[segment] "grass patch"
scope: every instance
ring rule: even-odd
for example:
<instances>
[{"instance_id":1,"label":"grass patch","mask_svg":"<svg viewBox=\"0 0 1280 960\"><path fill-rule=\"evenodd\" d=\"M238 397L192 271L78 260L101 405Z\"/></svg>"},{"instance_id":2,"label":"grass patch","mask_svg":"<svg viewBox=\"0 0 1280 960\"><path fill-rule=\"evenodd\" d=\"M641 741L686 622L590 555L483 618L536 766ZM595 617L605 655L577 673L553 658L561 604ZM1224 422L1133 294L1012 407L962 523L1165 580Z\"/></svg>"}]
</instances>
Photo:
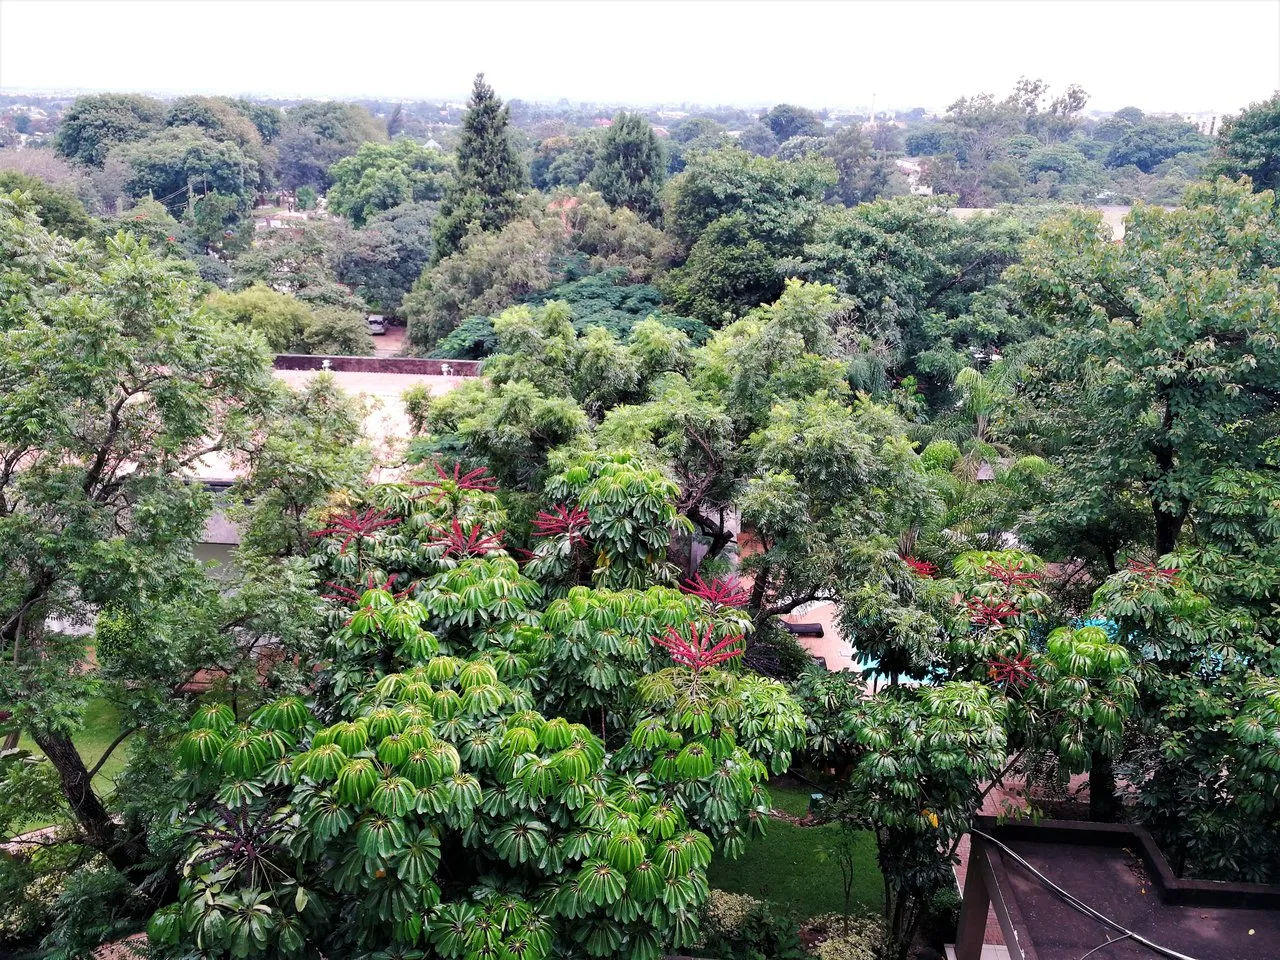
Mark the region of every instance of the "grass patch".
<instances>
[{"instance_id":1,"label":"grass patch","mask_svg":"<svg viewBox=\"0 0 1280 960\"><path fill-rule=\"evenodd\" d=\"M744 855L736 861L716 856L708 872L708 883L713 888L769 900L790 909L801 919L844 909L843 889L839 864L827 850L840 828L836 825L801 827L779 821L771 821L764 839L749 841ZM851 908L855 912L879 912L883 903L882 881L877 862L875 840L870 832L861 831L858 838ZM811 789L792 780L770 782L769 788L775 807L799 816L807 811Z\"/></svg>"},{"instance_id":2,"label":"grass patch","mask_svg":"<svg viewBox=\"0 0 1280 960\"><path fill-rule=\"evenodd\" d=\"M82 728L73 735L72 739L88 769L92 769L121 731L120 712L116 705L102 697L88 701ZM124 769L127 758L127 742L118 746L92 780L94 789L101 797L111 792L116 778ZM19 748L29 750L34 756L44 756L43 751L25 734L19 741ZM36 823L28 826L33 829L47 824Z\"/></svg>"},{"instance_id":3,"label":"grass patch","mask_svg":"<svg viewBox=\"0 0 1280 960\"><path fill-rule=\"evenodd\" d=\"M815 793L826 793L822 788L808 785L790 777L775 778L769 782L768 788L774 807L797 816L803 816L808 812L811 795Z\"/></svg>"}]
</instances>

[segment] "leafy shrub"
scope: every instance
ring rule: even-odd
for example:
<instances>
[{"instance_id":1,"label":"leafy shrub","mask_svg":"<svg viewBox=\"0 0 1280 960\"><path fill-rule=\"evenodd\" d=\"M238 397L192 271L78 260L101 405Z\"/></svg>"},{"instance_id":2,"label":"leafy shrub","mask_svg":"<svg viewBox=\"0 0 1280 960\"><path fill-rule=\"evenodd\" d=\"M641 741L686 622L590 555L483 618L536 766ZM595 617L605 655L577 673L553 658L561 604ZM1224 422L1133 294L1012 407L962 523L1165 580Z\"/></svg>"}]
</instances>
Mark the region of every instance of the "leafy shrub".
<instances>
[{"instance_id":1,"label":"leafy shrub","mask_svg":"<svg viewBox=\"0 0 1280 960\"><path fill-rule=\"evenodd\" d=\"M805 930L816 938L820 938L815 950L816 956L821 960L878 960L883 954L888 938L883 919L878 916L850 916L835 913L818 916L808 923Z\"/></svg>"},{"instance_id":2,"label":"leafy shrub","mask_svg":"<svg viewBox=\"0 0 1280 960\"><path fill-rule=\"evenodd\" d=\"M719 960L808 960L795 919L776 905L749 897L714 891L707 910L707 924L702 952L707 956Z\"/></svg>"},{"instance_id":3,"label":"leafy shrub","mask_svg":"<svg viewBox=\"0 0 1280 960\"><path fill-rule=\"evenodd\" d=\"M931 442L921 451L920 460L925 469L943 471L950 470L962 455L958 445L949 440L936 440Z\"/></svg>"},{"instance_id":4,"label":"leafy shrub","mask_svg":"<svg viewBox=\"0 0 1280 960\"><path fill-rule=\"evenodd\" d=\"M0 860L0 943L14 945L35 942L48 925L53 915L53 909L64 884L64 876L61 872L38 873L27 859L7 856Z\"/></svg>"},{"instance_id":5,"label":"leafy shrub","mask_svg":"<svg viewBox=\"0 0 1280 960\"><path fill-rule=\"evenodd\" d=\"M120 873L99 858L96 862L68 873L52 911L53 919L52 929L41 944L51 960L64 960L91 956L93 949L141 929L146 904L133 885Z\"/></svg>"},{"instance_id":6,"label":"leafy shrub","mask_svg":"<svg viewBox=\"0 0 1280 960\"><path fill-rule=\"evenodd\" d=\"M431 392L426 385L419 383L408 388L402 393L401 398L406 414L415 433L422 433L426 427L432 400Z\"/></svg>"},{"instance_id":7,"label":"leafy shrub","mask_svg":"<svg viewBox=\"0 0 1280 960\"><path fill-rule=\"evenodd\" d=\"M623 340L635 324L660 309L663 295L650 284L628 283L626 268L614 267L600 273L563 283L525 298L524 302L539 304L558 299L570 305L574 328L581 334L590 326L601 326Z\"/></svg>"},{"instance_id":8,"label":"leafy shrub","mask_svg":"<svg viewBox=\"0 0 1280 960\"><path fill-rule=\"evenodd\" d=\"M284 696L240 719L226 704L208 704L196 711L178 748L189 805L181 819L188 854L180 903L155 913L147 932L156 950L178 957L196 946L213 956L285 956L322 942L334 956L404 955L421 950L444 958L514 956L532 960L582 951L593 957L647 960L696 941L712 852L735 856L766 827L768 771L783 772L803 738L803 716L780 683L717 667L715 638L739 642L750 621L739 609L659 585L678 490L670 480L631 456L565 458L547 487L534 554L522 569L506 551L508 516L489 473L437 465L416 483L373 486L349 513L330 515L312 560L327 588L329 633L317 651L322 666L306 696ZM735 956L794 957L795 925L757 909L747 929L756 947ZM606 569L601 590L574 583L575 567L557 562L580 547ZM651 639L664 631L704 657L674 667Z\"/></svg>"},{"instance_id":9,"label":"leafy shrub","mask_svg":"<svg viewBox=\"0 0 1280 960\"><path fill-rule=\"evenodd\" d=\"M69 844L39 850L30 857L3 857L0 861L0 946L40 946L46 956L57 959L88 956L94 948L140 927L143 906L133 886L100 856L83 863L83 848Z\"/></svg>"},{"instance_id":10,"label":"leafy shrub","mask_svg":"<svg viewBox=\"0 0 1280 960\"><path fill-rule=\"evenodd\" d=\"M149 637L138 615L122 605L110 605L101 611L95 624L94 643L96 656L100 662L126 660L134 653L138 644Z\"/></svg>"},{"instance_id":11,"label":"leafy shrub","mask_svg":"<svg viewBox=\"0 0 1280 960\"><path fill-rule=\"evenodd\" d=\"M429 355L434 358L447 359L478 360L488 356L496 350L498 342L491 317L477 316L465 319L446 336L439 341Z\"/></svg>"},{"instance_id":12,"label":"leafy shrub","mask_svg":"<svg viewBox=\"0 0 1280 960\"><path fill-rule=\"evenodd\" d=\"M636 327L651 316L664 326L680 330L696 345L704 344L711 330L699 320L668 313L661 309L661 293L651 285L626 283L626 269L618 267L557 285L522 298L520 302L532 305L543 305L556 300L569 306L571 323L577 333L584 334L592 327L601 327L621 341L625 341ZM429 356L445 359L482 359L494 353L500 346L492 317L474 316L464 320L434 346Z\"/></svg>"},{"instance_id":13,"label":"leafy shrub","mask_svg":"<svg viewBox=\"0 0 1280 960\"><path fill-rule=\"evenodd\" d=\"M731 935L740 928L754 909L761 904L760 900L749 895L732 893L712 888L704 908L704 920L707 925L706 933L724 936Z\"/></svg>"},{"instance_id":14,"label":"leafy shrub","mask_svg":"<svg viewBox=\"0 0 1280 960\"><path fill-rule=\"evenodd\" d=\"M236 293L218 292L206 301L209 311L226 322L241 324L260 333L273 351L347 355L367 355L373 353L373 344L364 315L354 309L324 304L309 304L291 295L278 292L262 284L255 284Z\"/></svg>"},{"instance_id":15,"label":"leafy shrub","mask_svg":"<svg viewBox=\"0 0 1280 960\"><path fill-rule=\"evenodd\" d=\"M374 352L373 343L365 316L359 312L335 306L319 306L313 312L303 331L303 340L309 353L321 355L370 355Z\"/></svg>"},{"instance_id":16,"label":"leafy shrub","mask_svg":"<svg viewBox=\"0 0 1280 960\"><path fill-rule=\"evenodd\" d=\"M784 680L797 680L814 662L813 657L790 632L772 623L767 623L758 630L747 652L744 662L752 669L771 677Z\"/></svg>"},{"instance_id":17,"label":"leafy shrub","mask_svg":"<svg viewBox=\"0 0 1280 960\"><path fill-rule=\"evenodd\" d=\"M950 883L939 887L927 904L922 930L923 935L927 942L939 947L943 944L954 940L958 923L962 899L956 887Z\"/></svg>"}]
</instances>

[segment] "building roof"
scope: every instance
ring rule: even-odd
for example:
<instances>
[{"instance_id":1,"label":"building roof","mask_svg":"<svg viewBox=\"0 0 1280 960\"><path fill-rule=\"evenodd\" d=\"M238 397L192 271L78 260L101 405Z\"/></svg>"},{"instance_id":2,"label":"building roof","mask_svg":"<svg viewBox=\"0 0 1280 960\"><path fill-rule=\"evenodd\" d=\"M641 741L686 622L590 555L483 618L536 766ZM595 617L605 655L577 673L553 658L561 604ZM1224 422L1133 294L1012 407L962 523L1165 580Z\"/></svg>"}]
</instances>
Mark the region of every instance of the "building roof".
<instances>
[{"instance_id":1,"label":"building roof","mask_svg":"<svg viewBox=\"0 0 1280 960\"><path fill-rule=\"evenodd\" d=\"M1011 960L1055 960L1080 957L1113 940L1092 956L1113 960L1149 960L1161 954L1142 944L1139 937L1194 960L1259 960L1280 955L1280 887L1177 879L1146 830L1134 825L1051 821L1002 823L995 817L978 817L966 882L956 953L958 960L978 957L989 903L999 921ZM1069 897L1102 915L1108 923L1069 904Z\"/></svg>"},{"instance_id":2,"label":"building roof","mask_svg":"<svg viewBox=\"0 0 1280 960\"><path fill-rule=\"evenodd\" d=\"M408 388L421 384L434 395L440 395L453 389L473 376L462 375L464 370L469 372L475 365L455 360L458 371L452 375L374 370L273 369L274 377L299 390L321 373L328 373L345 392L363 399L368 407L363 426L364 434L373 445L381 462L394 462L393 452L413 434L401 397ZM204 458L197 467L195 478L207 483L234 480L242 474L242 468L223 457L215 455ZM378 361L374 358L340 358L345 361L362 360L371 366ZM387 365L394 365L394 361L386 360Z\"/></svg>"}]
</instances>

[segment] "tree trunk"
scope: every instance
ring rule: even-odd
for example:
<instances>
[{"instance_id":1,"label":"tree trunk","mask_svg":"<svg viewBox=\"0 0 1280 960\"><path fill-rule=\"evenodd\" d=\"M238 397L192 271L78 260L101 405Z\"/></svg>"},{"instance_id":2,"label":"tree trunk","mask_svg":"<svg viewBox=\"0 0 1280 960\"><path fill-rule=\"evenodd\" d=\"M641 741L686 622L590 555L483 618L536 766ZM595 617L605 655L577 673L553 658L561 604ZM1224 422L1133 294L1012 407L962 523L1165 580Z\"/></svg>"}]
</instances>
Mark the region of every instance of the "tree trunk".
<instances>
[{"instance_id":1,"label":"tree trunk","mask_svg":"<svg viewBox=\"0 0 1280 960\"><path fill-rule=\"evenodd\" d=\"M1096 822L1115 822L1119 819L1121 808L1116 792L1114 768L1111 758L1103 755L1097 751L1092 752L1089 774L1090 798L1090 818Z\"/></svg>"},{"instance_id":2,"label":"tree trunk","mask_svg":"<svg viewBox=\"0 0 1280 960\"><path fill-rule=\"evenodd\" d=\"M764 564L756 573L749 601L747 606L753 613L753 621L758 625L767 615L763 614L763 609L769 576L771 572L770 564Z\"/></svg>"},{"instance_id":3,"label":"tree trunk","mask_svg":"<svg viewBox=\"0 0 1280 960\"><path fill-rule=\"evenodd\" d=\"M1155 524L1155 547L1157 556L1161 557L1174 551L1177 545L1178 539L1185 517L1185 512L1174 514L1153 504Z\"/></svg>"},{"instance_id":4,"label":"tree trunk","mask_svg":"<svg viewBox=\"0 0 1280 960\"><path fill-rule=\"evenodd\" d=\"M718 523L704 516L700 509L696 506L685 511L685 515L710 541L707 553L704 560L714 560L734 538L734 534L726 529L722 517ZM692 536L690 542L690 553L689 574L693 575L696 571L696 567L692 562Z\"/></svg>"},{"instance_id":5,"label":"tree trunk","mask_svg":"<svg viewBox=\"0 0 1280 960\"><path fill-rule=\"evenodd\" d=\"M62 734L44 731L33 734L35 741L59 773L63 793L74 816L84 833L86 845L103 854L114 867L135 883L140 882L149 872L139 866L150 856L145 841L121 836L122 830L113 820L93 788L89 772L70 738Z\"/></svg>"}]
</instances>

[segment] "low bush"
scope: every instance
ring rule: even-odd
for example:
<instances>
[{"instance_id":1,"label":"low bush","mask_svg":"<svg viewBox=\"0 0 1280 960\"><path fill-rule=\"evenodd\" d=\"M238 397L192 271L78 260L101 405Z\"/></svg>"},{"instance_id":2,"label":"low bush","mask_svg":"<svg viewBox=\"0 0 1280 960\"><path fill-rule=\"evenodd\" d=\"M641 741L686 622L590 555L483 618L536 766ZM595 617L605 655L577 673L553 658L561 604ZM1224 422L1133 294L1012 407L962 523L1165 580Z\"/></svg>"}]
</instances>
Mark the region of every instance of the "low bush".
<instances>
[{"instance_id":1,"label":"low bush","mask_svg":"<svg viewBox=\"0 0 1280 960\"><path fill-rule=\"evenodd\" d=\"M819 960L880 960L888 943L888 936L882 917L869 915L857 916L847 916L837 913L830 913L814 918L806 925L805 934L815 944L814 951Z\"/></svg>"}]
</instances>

